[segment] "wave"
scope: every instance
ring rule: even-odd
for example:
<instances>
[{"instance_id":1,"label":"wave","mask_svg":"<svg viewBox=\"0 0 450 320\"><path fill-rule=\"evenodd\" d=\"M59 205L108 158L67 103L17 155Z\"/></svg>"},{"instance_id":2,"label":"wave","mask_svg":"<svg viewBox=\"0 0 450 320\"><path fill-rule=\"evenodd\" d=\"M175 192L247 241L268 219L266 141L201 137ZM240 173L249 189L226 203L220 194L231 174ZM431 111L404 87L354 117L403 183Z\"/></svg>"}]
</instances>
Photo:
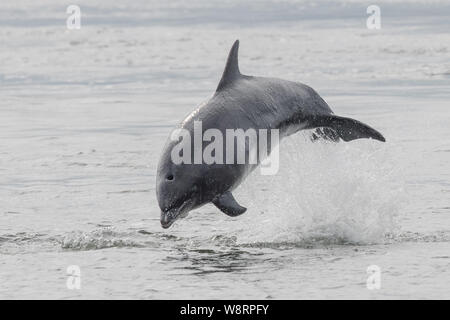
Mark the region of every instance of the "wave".
<instances>
[{"instance_id":1,"label":"wave","mask_svg":"<svg viewBox=\"0 0 450 320\"><path fill-rule=\"evenodd\" d=\"M218 234L206 237L183 237L165 234L161 232L151 232L143 230L134 230L118 231L111 227L107 227L86 232L76 231L61 235L53 236L36 233L24 233L0 235L0 254L17 254L26 253L64 251L86 251L116 248L152 248L156 250L171 250L219 253L233 251L240 252L246 248L265 248L279 250L283 250L295 248L312 249L325 247L344 246L362 246L371 245L368 243L351 241L347 238L337 237L333 235L327 236L306 236L295 239L283 239L283 237L269 241L265 240L255 240L245 241L233 235ZM427 234L418 232L407 231L387 234L382 238L378 240L377 244L389 244L415 242L420 243L450 242L450 231L442 230Z\"/></svg>"},{"instance_id":2,"label":"wave","mask_svg":"<svg viewBox=\"0 0 450 320\"><path fill-rule=\"evenodd\" d=\"M104 228L88 232L82 232L80 231L72 232L62 238L61 243L61 248L73 250L92 250L109 248L136 247L143 247L143 245L129 236L129 234L117 232L110 228Z\"/></svg>"}]
</instances>

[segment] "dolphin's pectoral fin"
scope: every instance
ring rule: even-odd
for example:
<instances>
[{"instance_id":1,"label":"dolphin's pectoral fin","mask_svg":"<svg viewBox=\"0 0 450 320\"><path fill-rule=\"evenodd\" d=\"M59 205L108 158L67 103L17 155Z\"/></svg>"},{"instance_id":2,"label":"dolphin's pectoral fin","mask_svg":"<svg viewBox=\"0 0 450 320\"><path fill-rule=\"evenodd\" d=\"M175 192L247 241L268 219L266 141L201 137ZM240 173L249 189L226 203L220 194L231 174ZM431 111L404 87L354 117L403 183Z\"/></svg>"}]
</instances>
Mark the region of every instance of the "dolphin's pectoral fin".
<instances>
[{"instance_id":1,"label":"dolphin's pectoral fin","mask_svg":"<svg viewBox=\"0 0 450 320\"><path fill-rule=\"evenodd\" d=\"M340 138L345 141L351 141L357 139L366 138L370 138L385 142L385 139L381 133L365 124L357 120L328 114L329 115L315 115L309 122L309 127L312 128L320 127L331 128L338 136ZM324 135L332 140L334 138L329 133Z\"/></svg>"},{"instance_id":2,"label":"dolphin's pectoral fin","mask_svg":"<svg viewBox=\"0 0 450 320\"><path fill-rule=\"evenodd\" d=\"M219 209L226 214L232 217L234 217L238 216L242 214L247 210L246 208L239 205L235 199L230 191L228 191L221 195L220 195L213 199L212 203Z\"/></svg>"}]
</instances>

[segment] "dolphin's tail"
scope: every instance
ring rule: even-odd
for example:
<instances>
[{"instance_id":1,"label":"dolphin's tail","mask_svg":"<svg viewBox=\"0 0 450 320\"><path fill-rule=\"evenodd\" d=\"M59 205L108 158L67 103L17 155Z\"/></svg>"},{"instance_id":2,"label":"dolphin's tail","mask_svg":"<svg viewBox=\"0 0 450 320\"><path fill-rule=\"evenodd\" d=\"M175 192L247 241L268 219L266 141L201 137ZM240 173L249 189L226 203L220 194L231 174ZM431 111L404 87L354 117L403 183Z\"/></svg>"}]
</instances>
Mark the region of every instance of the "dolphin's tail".
<instances>
[{"instance_id":1,"label":"dolphin's tail","mask_svg":"<svg viewBox=\"0 0 450 320\"><path fill-rule=\"evenodd\" d=\"M311 136L311 140L313 141L322 140L320 139L325 140L333 142L339 142L340 138L340 136L332 129L328 127L321 127L316 129L315 129Z\"/></svg>"},{"instance_id":2,"label":"dolphin's tail","mask_svg":"<svg viewBox=\"0 0 450 320\"><path fill-rule=\"evenodd\" d=\"M313 135L313 139L324 138L333 141L338 141L340 137L345 142L363 138L370 138L385 142L385 139L381 133L367 125L357 120L349 118L337 116L329 114L330 115L318 115L313 117L309 124L309 127L314 128L318 128Z\"/></svg>"}]
</instances>

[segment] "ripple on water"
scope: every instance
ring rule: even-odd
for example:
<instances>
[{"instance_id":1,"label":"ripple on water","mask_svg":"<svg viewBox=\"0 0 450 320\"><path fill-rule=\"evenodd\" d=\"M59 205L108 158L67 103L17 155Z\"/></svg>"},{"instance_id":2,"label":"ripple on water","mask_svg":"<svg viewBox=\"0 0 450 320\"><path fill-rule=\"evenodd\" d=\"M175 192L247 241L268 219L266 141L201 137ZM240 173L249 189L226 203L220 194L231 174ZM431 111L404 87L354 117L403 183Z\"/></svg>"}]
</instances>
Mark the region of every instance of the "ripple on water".
<instances>
[{"instance_id":1,"label":"ripple on water","mask_svg":"<svg viewBox=\"0 0 450 320\"><path fill-rule=\"evenodd\" d=\"M365 246L369 244L348 241L348 239L336 237L317 237L313 235L307 235L294 241L239 241L238 237L231 235L217 234L210 236L182 236L158 232L153 232L142 229L132 229L118 230L114 227L108 226L95 229L87 232L75 231L59 235L50 235L43 233L33 233L23 232L0 235L0 253L7 254L13 254L30 252L68 250L79 251L98 250L112 248L137 248L162 250L167 252L167 259L191 259L201 261L211 260L224 261L238 261L244 256L243 260L248 261L262 253L265 249L269 249L265 254L275 251L279 252L292 249L312 249L348 246ZM425 243L436 242L450 242L450 231L442 230L431 233L423 233L407 231L387 234L378 244L388 244L415 242Z\"/></svg>"}]
</instances>

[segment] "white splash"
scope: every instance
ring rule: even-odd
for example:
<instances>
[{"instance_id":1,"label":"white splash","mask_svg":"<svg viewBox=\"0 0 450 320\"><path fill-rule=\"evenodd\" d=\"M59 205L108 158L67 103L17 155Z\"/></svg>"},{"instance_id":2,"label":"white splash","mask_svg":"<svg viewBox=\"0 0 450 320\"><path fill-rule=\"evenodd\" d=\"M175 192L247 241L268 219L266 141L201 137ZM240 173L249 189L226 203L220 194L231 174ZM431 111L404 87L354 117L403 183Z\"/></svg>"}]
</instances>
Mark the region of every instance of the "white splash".
<instances>
[{"instance_id":1,"label":"white splash","mask_svg":"<svg viewBox=\"0 0 450 320\"><path fill-rule=\"evenodd\" d=\"M357 140L350 143L312 142L305 135L300 134L287 138L281 143L280 170L276 176L260 176L256 170L239 189L239 198L248 204L249 211L243 221L245 230L239 234L239 242L338 243L370 243L379 242L396 229L395 217L400 209L403 197L403 186L399 168L397 168L389 145L370 140Z\"/></svg>"}]
</instances>

